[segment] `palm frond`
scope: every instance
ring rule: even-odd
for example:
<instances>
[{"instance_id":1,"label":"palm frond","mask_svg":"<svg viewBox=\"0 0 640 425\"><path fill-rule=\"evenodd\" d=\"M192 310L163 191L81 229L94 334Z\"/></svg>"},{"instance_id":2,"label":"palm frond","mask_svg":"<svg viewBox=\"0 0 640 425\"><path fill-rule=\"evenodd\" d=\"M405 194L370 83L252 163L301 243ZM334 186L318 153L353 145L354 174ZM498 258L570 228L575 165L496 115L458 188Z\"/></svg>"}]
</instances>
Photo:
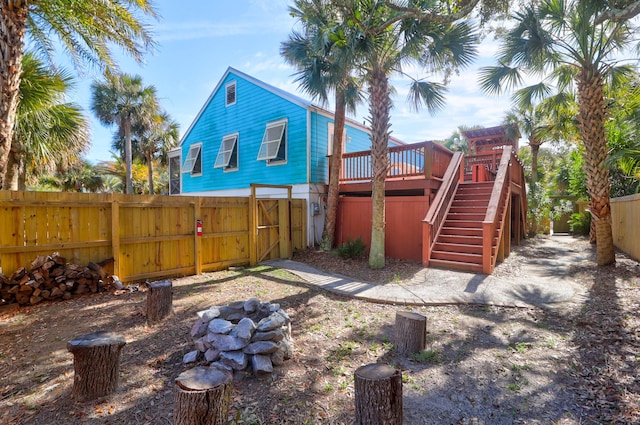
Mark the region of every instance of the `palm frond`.
<instances>
[{"instance_id":1,"label":"palm frond","mask_svg":"<svg viewBox=\"0 0 640 425\"><path fill-rule=\"evenodd\" d=\"M500 95L506 91L509 91L521 85L524 80L521 74L521 70L516 67L511 67L504 65L497 66L481 67L479 74L479 81L481 90L487 94L496 95Z\"/></svg>"},{"instance_id":2,"label":"palm frond","mask_svg":"<svg viewBox=\"0 0 640 425\"><path fill-rule=\"evenodd\" d=\"M433 114L445 107L445 99L444 95L447 90L446 86L436 82L418 81L413 81L410 86L409 94L407 99L412 108L417 111L422 106L426 107L429 112Z\"/></svg>"}]
</instances>

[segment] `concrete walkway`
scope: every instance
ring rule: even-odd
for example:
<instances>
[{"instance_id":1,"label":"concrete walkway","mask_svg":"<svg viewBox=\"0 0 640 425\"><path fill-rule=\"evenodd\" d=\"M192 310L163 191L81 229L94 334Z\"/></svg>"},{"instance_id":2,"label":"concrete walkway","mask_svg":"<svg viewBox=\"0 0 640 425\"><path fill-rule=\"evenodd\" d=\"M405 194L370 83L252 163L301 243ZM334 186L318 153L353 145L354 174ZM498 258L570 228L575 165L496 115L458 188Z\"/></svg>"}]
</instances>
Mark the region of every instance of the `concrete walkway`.
<instances>
[{"instance_id":1,"label":"concrete walkway","mask_svg":"<svg viewBox=\"0 0 640 425\"><path fill-rule=\"evenodd\" d=\"M569 305L581 304L587 298L587 291L572 280L569 269L572 264L584 261L592 261L592 253L577 251L571 248L572 236L561 235L537 239L535 250L544 250L544 258L525 258L522 268L515 277L504 278L487 275L428 268L422 269L409 280L384 284L361 282L345 276L322 272L306 264L289 260L275 260L264 263L271 266L287 270L311 284L331 292L376 302L412 305L466 304L482 304L502 306L556 308ZM518 253L516 246L511 255L524 255Z\"/></svg>"}]
</instances>

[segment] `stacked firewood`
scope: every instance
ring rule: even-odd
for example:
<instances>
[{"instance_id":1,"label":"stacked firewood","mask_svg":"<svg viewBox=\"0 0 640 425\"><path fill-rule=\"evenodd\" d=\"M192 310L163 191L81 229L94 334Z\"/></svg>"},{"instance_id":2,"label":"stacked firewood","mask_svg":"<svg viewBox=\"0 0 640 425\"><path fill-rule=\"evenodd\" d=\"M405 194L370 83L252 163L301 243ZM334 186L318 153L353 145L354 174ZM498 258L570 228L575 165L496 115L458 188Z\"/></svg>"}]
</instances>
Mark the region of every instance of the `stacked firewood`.
<instances>
[{"instance_id":1,"label":"stacked firewood","mask_svg":"<svg viewBox=\"0 0 640 425\"><path fill-rule=\"evenodd\" d=\"M0 274L0 304L18 303L20 305L33 305L45 300L69 299L75 295L100 292L110 290L115 290L118 283L117 277L109 275L103 268L103 263L90 263L86 266L68 263L66 259L55 252L50 256L37 256L28 269L23 267L15 271L11 277Z\"/></svg>"}]
</instances>

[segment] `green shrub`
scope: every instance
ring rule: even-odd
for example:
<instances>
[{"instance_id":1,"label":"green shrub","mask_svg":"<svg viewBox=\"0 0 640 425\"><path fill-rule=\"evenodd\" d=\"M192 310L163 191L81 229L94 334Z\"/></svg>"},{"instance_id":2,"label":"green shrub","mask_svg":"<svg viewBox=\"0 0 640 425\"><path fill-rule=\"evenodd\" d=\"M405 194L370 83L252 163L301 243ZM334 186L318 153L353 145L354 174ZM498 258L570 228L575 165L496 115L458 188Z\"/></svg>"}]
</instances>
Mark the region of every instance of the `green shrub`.
<instances>
[{"instance_id":1,"label":"green shrub","mask_svg":"<svg viewBox=\"0 0 640 425\"><path fill-rule=\"evenodd\" d=\"M364 256L366 251L366 245L362 241L359 236L355 241L349 240L343 244L339 246L336 250L337 255L343 258L360 258Z\"/></svg>"},{"instance_id":2,"label":"green shrub","mask_svg":"<svg viewBox=\"0 0 640 425\"><path fill-rule=\"evenodd\" d=\"M576 213L572 214L569 220L570 230L573 234L578 235L588 235L590 231L591 216L589 212L583 211L585 212Z\"/></svg>"}]
</instances>

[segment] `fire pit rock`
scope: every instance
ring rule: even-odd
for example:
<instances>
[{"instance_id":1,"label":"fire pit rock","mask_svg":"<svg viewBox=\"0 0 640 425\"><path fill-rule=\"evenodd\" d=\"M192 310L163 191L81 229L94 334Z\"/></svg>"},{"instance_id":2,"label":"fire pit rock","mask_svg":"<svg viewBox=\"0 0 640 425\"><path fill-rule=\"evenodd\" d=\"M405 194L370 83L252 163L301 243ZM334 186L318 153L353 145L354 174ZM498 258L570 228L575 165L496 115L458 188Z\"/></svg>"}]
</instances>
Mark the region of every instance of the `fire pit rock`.
<instances>
[{"instance_id":1,"label":"fire pit rock","mask_svg":"<svg viewBox=\"0 0 640 425\"><path fill-rule=\"evenodd\" d=\"M224 306L213 306L197 313L198 317L191 330L195 349L184 356L183 363L202 361L208 365L236 371L251 370L257 375L272 374L274 366L280 366L293 355L293 341L291 337L291 322L289 316L277 303L261 302L255 297L245 301L236 301Z\"/></svg>"}]
</instances>

